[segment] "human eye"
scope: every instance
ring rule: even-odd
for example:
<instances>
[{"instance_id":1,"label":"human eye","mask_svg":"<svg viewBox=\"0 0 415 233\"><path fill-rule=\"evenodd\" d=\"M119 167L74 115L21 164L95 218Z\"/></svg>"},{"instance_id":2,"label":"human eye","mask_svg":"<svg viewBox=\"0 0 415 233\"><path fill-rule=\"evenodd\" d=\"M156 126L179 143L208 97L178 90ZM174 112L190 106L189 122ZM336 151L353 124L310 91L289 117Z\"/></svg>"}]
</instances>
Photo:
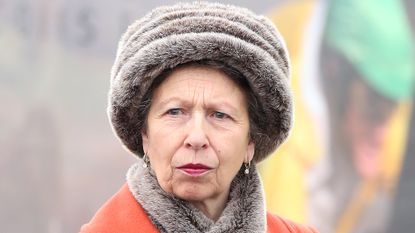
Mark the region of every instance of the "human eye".
<instances>
[{"instance_id":1,"label":"human eye","mask_svg":"<svg viewBox=\"0 0 415 233\"><path fill-rule=\"evenodd\" d=\"M183 113L183 110L179 108L172 108L168 110L167 110L166 114L169 115L173 116L177 116Z\"/></svg>"},{"instance_id":2,"label":"human eye","mask_svg":"<svg viewBox=\"0 0 415 233\"><path fill-rule=\"evenodd\" d=\"M214 111L213 113L213 117L219 119L224 119L229 118L229 115L225 113L218 111Z\"/></svg>"}]
</instances>

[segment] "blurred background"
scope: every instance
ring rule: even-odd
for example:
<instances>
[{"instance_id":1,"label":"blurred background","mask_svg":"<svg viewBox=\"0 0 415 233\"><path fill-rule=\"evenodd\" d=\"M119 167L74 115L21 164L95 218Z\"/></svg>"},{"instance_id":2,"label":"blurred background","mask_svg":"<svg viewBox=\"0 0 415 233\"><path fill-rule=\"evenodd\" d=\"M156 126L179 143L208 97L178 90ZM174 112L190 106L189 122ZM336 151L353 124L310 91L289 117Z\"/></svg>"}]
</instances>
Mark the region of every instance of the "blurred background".
<instances>
[{"instance_id":1,"label":"blurred background","mask_svg":"<svg viewBox=\"0 0 415 233\"><path fill-rule=\"evenodd\" d=\"M415 3L411 0L334 0L330 1L308 0L220 1L240 5L267 16L275 23L285 39L290 52L292 69L292 84L295 101L295 126L287 142L268 159L260 164L268 208L272 212L299 222L312 225L323 233L338 232L380 233L385 232L413 232L415 208L415 130L412 108L415 67L414 51ZM114 1L82 0L0 0L0 231L7 233L22 232L45 233L77 232L82 224L88 221L102 204L125 182L125 172L137 160L124 149L113 133L106 114L107 96L111 66L115 56L118 40L128 25L154 7L176 1L153 1L131 0Z\"/></svg>"}]
</instances>

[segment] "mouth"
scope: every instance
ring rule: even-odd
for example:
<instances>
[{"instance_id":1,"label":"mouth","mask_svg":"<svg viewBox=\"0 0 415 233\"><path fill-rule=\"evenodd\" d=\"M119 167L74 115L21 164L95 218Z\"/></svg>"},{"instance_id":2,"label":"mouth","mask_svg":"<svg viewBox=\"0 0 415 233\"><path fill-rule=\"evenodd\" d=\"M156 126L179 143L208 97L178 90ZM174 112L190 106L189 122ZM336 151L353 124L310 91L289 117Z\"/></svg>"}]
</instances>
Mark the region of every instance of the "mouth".
<instances>
[{"instance_id":1,"label":"mouth","mask_svg":"<svg viewBox=\"0 0 415 233\"><path fill-rule=\"evenodd\" d=\"M188 175L193 176L200 176L206 173L211 170L212 170L212 168L203 164L194 164L188 163L190 164L187 164L176 168Z\"/></svg>"}]
</instances>

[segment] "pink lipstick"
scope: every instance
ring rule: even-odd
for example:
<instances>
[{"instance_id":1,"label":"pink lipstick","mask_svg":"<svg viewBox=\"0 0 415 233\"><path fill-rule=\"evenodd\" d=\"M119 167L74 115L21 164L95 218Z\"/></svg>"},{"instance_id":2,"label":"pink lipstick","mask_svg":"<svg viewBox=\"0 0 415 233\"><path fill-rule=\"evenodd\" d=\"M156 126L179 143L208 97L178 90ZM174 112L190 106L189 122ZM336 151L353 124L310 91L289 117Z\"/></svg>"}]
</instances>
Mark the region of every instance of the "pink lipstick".
<instances>
[{"instance_id":1,"label":"pink lipstick","mask_svg":"<svg viewBox=\"0 0 415 233\"><path fill-rule=\"evenodd\" d=\"M207 166L203 164L192 164L190 163L176 168L187 174L191 176L199 176L212 169L212 168Z\"/></svg>"}]
</instances>

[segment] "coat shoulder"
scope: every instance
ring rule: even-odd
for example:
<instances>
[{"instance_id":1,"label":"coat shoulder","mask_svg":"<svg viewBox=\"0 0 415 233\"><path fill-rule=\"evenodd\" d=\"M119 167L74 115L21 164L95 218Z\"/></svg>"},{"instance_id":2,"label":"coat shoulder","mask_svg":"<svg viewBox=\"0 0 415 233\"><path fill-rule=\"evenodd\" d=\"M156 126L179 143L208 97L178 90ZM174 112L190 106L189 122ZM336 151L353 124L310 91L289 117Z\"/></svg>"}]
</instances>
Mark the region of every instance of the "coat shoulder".
<instances>
[{"instance_id":1,"label":"coat shoulder","mask_svg":"<svg viewBox=\"0 0 415 233\"><path fill-rule=\"evenodd\" d=\"M97 212L90 222L82 226L80 233L94 233L98 232L103 233L110 233L117 232L130 233L139 231L140 232L153 233L159 232L148 217L144 210L134 198L129 189L127 184L124 184L121 189L104 204Z\"/></svg>"},{"instance_id":2,"label":"coat shoulder","mask_svg":"<svg viewBox=\"0 0 415 233\"><path fill-rule=\"evenodd\" d=\"M319 233L314 228L307 226L302 225L272 214L268 212L267 215L267 233Z\"/></svg>"}]
</instances>

